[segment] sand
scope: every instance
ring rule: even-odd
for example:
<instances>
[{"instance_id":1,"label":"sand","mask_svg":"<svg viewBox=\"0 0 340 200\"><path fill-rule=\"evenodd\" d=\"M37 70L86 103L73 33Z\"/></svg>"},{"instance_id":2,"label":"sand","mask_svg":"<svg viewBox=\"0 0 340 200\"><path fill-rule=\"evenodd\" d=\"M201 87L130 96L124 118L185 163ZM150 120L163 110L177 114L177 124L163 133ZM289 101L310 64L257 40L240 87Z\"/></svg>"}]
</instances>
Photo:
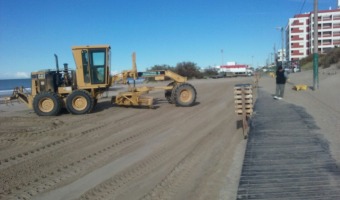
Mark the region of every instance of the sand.
<instances>
[{"instance_id":1,"label":"sand","mask_svg":"<svg viewBox=\"0 0 340 200\"><path fill-rule=\"evenodd\" d=\"M40 117L23 105L15 102L11 105L0 104L0 199L146 199L235 199L247 140L243 140L242 129L237 129L236 122L240 117L234 114L233 86L238 83L252 83L252 77L235 78L197 80L189 81L195 87L198 93L197 104L189 108L176 107L165 100L163 91L155 91L150 93L156 100L154 109L130 108L118 107L110 104L110 98L102 98L92 114L76 116L65 112L55 117ZM338 134L340 129L339 82L339 70L334 69L337 73L332 75L324 74L320 77L320 90L291 91L292 83L309 83L311 71L291 74L290 78L291 84L287 84L284 101L302 106L315 118L317 124L329 142L334 158L340 160L340 142ZM262 77L260 81L260 88L273 93L275 88L274 78ZM113 96L120 88L116 89L108 94Z\"/></svg>"}]
</instances>

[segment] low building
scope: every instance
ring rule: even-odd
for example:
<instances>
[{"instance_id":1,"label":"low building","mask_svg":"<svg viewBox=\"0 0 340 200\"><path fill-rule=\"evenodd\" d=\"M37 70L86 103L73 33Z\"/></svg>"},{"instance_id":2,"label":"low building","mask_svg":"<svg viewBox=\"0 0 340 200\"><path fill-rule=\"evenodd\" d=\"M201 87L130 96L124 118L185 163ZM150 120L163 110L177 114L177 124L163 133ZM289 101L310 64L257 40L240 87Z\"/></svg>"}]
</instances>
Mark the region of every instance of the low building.
<instances>
[{"instance_id":1,"label":"low building","mask_svg":"<svg viewBox=\"0 0 340 200\"><path fill-rule=\"evenodd\" d=\"M227 63L227 65L222 65L217 67L219 72L219 73L224 72L229 73L233 73L238 76L247 76L253 74L253 72L248 65L240 64L236 64L236 62L232 62L234 63Z\"/></svg>"}]
</instances>

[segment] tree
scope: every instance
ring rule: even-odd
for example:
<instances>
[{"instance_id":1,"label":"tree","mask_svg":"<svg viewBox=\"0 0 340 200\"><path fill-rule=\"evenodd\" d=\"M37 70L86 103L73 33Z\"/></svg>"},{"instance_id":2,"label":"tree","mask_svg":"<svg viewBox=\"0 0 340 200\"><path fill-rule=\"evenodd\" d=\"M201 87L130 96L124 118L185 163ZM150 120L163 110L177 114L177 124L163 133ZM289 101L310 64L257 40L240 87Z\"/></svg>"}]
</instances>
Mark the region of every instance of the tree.
<instances>
[{"instance_id":1,"label":"tree","mask_svg":"<svg viewBox=\"0 0 340 200\"><path fill-rule=\"evenodd\" d=\"M208 76L209 77L213 76L218 75L218 71L217 68L207 67L209 68L204 69L204 76Z\"/></svg>"},{"instance_id":2,"label":"tree","mask_svg":"<svg viewBox=\"0 0 340 200\"><path fill-rule=\"evenodd\" d=\"M155 65L149 69L146 70L148 71L152 71L163 70L167 70L174 71L174 67L172 67L168 65L162 64L164 65Z\"/></svg>"},{"instance_id":3,"label":"tree","mask_svg":"<svg viewBox=\"0 0 340 200\"><path fill-rule=\"evenodd\" d=\"M202 78L203 76L196 64L197 63L189 62L182 62L177 64L175 70L179 75L184 76L190 79L193 78Z\"/></svg>"}]
</instances>

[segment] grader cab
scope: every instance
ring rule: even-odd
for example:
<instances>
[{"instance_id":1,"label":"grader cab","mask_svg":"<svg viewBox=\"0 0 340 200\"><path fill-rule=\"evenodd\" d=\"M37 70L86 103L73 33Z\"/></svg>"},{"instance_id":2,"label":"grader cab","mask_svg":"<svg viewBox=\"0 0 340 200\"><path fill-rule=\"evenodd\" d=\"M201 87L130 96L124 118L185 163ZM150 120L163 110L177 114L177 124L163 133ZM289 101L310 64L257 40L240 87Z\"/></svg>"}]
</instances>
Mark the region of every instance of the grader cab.
<instances>
[{"instance_id":1,"label":"grader cab","mask_svg":"<svg viewBox=\"0 0 340 200\"><path fill-rule=\"evenodd\" d=\"M167 70L148 72L137 72L135 53L132 57L133 63L132 70L124 71L120 74L112 76L110 74L111 69L110 64L110 45L98 45L96 46L78 46L72 47L73 56L75 61L76 70L69 70L67 64L64 64L64 70L59 70L58 58L55 54L56 66L56 70L49 70L34 72L31 73L32 86L31 87L31 94L26 93L24 88L16 88L13 93L10 99L18 99L27 104L29 108L33 109L35 113L41 116L53 116L58 115L63 107L73 114L81 114L90 113L103 93L108 90L109 87L118 82L125 84L129 84L128 78L135 80L139 77L153 77L157 80L164 80L166 76L174 81L163 87L135 87L135 84L125 92L121 92L116 96L112 97L112 103L122 106L147 106L152 107L154 98L143 96L150 91L160 89L165 91L165 97L169 103L179 106L191 106L195 104L196 98L196 91L194 87L188 83L186 78Z\"/></svg>"}]
</instances>

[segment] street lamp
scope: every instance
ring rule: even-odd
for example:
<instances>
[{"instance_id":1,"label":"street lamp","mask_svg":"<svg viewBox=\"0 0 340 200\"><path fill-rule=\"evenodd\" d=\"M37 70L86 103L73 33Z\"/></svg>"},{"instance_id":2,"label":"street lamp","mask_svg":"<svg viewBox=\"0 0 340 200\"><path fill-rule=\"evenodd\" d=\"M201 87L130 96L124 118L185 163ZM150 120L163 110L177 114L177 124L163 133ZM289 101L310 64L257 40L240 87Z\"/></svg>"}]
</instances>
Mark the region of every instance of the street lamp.
<instances>
[{"instance_id":1,"label":"street lamp","mask_svg":"<svg viewBox=\"0 0 340 200\"><path fill-rule=\"evenodd\" d=\"M221 53L222 61L221 65L223 65L224 61L223 54L223 49L221 49Z\"/></svg>"},{"instance_id":2,"label":"street lamp","mask_svg":"<svg viewBox=\"0 0 340 200\"><path fill-rule=\"evenodd\" d=\"M313 26L314 33L313 37L314 41L313 61L313 90L319 89L319 85L318 66L318 57L319 59L318 50L318 0L314 0L314 19L313 17L314 24L314 28Z\"/></svg>"},{"instance_id":3,"label":"street lamp","mask_svg":"<svg viewBox=\"0 0 340 200\"><path fill-rule=\"evenodd\" d=\"M270 62L272 65L273 61L273 56L275 56L273 53L270 53ZM276 57L274 57L274 58L275 58Z\"/></svg>"},{"instance_id":4,"label":"street lamp","mask_svg":"<svg viewBox=\"0 0 340 200\"><path fill-rule=\"evenodd\" d=\"M255 56L252 56L252 68L254 68L253 63L253 57Z\"/></svg>"}]
</instances>

